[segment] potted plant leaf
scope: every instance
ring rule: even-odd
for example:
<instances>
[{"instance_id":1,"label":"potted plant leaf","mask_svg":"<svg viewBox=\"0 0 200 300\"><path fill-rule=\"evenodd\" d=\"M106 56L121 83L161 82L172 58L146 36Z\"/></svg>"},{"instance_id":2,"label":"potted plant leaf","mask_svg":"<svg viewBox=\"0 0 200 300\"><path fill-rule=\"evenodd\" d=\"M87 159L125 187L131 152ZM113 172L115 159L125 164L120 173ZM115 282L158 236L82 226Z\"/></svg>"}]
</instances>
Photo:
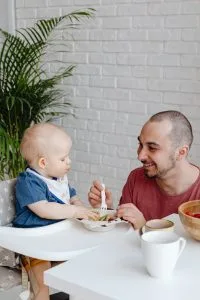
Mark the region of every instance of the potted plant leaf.
<instances>
[{"instance_id":1,"label":"potted plant leaf","mask_svg":"<svg viewBox=\"0 0 200 300\"><path fill-rule=\"evenodd\" d=\"M71 28L76 28L83 18L89 18L93 16L94 10L90 8L85 10L79 10L63 16L39 21L32 27L18 30L15 36L2 30L0 30L4 38L0 54L0 179L10 178L14 178L24 169L25 164L19 152L19 146L24 130L34 123L51 120L55 117L70 113L69 108L73 105L68 101L61 101L64 92L57 86L63 79L72 76L75 67L74 65L66 66L57 72L53 76L49 77L44 67L44 59L47 54L50 36L56 29L61 28L64 30Z\"/></svg>"}]
</instances>

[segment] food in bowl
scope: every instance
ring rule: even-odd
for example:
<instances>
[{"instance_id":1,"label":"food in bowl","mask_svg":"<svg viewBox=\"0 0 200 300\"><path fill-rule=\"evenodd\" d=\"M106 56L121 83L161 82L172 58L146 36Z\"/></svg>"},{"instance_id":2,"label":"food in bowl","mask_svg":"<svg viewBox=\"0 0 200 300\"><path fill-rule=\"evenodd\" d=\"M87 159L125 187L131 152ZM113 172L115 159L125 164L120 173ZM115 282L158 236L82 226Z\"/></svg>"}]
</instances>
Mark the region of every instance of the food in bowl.
<instances>
[{"instance_id":1,"label":"food in bowl","mask_svg":"<svg viewBox=\"0 0 200 300\"><path fill-rule=\"evenodd\" d=\"M179 216L182 223L186 231L195 239L200 241L200 200L193 200L181 204L178 209Z\"/></svg>"},{"instance_id":2,"label":"food in bowl","mask_svg":"<svg viewBox=\"0 0 200 300\"><path fill-rule=\"evenodd\" d=\"M113 214L107 213L103 215L102 216L100 212L98 212L96 216L94 217L96 218L89 218L90 221L109 221L107 222L112 221L116 219L117 219L117 218L116 214L112 213Z\"/></svg>"},{"instance_id":3,"label":"food in bowl","mask_svg":"<svg viewBox=\"0 0 200 300\"><path fill-rule=\"evenodd\" d=\"M82 219L77 219L77 221L82 223L85 228L91 231L105 232L110 230L114 228L117 224L127 222L117 217L116 212L115 210L110 210L100 211L95 210L97 213L95 217L96 218Z\"/></svg>"},{"instance_id":4,"label":"food in bowl","mask_svg":"<svg viewBox=\"0 0 200 300\"><path fill-rule=\"evenodd\" d=\"M193 213L189 211L186 211L185 213L190 216L197 218L200 218L200 213Z\"/></svg>"}]
</instances>

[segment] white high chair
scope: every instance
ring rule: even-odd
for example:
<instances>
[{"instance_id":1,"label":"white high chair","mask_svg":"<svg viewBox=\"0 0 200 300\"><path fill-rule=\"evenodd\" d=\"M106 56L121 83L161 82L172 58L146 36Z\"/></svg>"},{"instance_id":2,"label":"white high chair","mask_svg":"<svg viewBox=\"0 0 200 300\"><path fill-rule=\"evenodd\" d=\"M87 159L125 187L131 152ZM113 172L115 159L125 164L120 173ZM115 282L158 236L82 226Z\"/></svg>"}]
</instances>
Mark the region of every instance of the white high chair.
<instances>
[{"instance_id":1,"label":"white high chair","mask_svg":"<svg viewBox=\"0 0 200 300\"><path fill-rule=\"evenodd\" d=\"M80 222L73 220L65 220L49 225L41 227L27 229L8 226L12 221L15 214L15 202L14 192L16 180L0 181L0 247L4 247L7 252L2 262L6 260L7 266L9 262L11 267L15 265L15 257L13 252L44 260L55 261L65 261L70 259L85 252L90 251L102 244L116 239L116 236L128 234L130 227L123 223L119 227L100 235L95 232L87 231ZM16 295L23 291L22 281L18 270L18 281L12 282L6 286L1 285L2 279L0 278L0 295L0 299L13 300L19 299ZM10 279L14 277L14 274L4 274L5 278L4 282L8 283ZM0 267L0 275L1 277L1 267L4 273L8 268L3 265ZM8 294L11 288L16 292L10 296ZM0 250L0 266L1 264L1 248ZM8 270L11 272L17 271L15 270ZM7 260L10 254L10 261Z\"/></svg>"},{"instance_id":2,"label":"white high chair","mask_svg":"<svg viewBox=\"0 0 200 300\"><path fill-rule=\"evenodd\" d=\"M17 299L25 300L30 299L29 288L30 284L28 280L28 276L25 270L21 265L19 269L19 256L15 252L26 255L30 255L35 254L35 249L32 251L30 251L31 244L26 241L26 237L28 240L29 232L33 234L33 240L34 238L34 230L30 229L20 229L11 227L11 223L14 217L15 213L15 202L14 191L15 187L16 179L11 179L13 180L0 181L0 299L13 300L19 300ZM67 299L67 297L61 298L62 294L60 297L55 297L52 299ZM37 228L36 231L37 232L41 229Z\"/></svg>"},{"instance_id":3,"label":"white high chair","mask_svg":"<svg viewBox=\"0 0 200 300\"><path fill-rule=\"evenodd\" d=\"M0 299L4 299L11 300L19 298L19 294L25 289L22 284L22 273L17 267L20 261L16 261L16 256L14 252L4 248L0 247ZM15 214L14 201L14 189L16 180L14 179L12 180L0 181L0 226L9 226L11 223ZM25 278L23 273L23 282ZM27 281L28 284L28 280Z\"/></svg>"}]
</instances>

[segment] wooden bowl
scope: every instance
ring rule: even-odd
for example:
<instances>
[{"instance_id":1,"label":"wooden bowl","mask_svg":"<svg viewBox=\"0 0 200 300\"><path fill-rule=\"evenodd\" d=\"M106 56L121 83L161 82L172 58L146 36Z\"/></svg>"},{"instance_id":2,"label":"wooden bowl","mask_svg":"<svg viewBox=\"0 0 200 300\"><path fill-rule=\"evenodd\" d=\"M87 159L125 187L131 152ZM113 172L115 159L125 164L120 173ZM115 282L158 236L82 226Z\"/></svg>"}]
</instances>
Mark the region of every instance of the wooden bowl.
<instances>
[{"instance_id":1,"label":"wooden bowl","mask_svg":"<svg viewBox=\"0 0 200 300\"><path fill-rule=\"evenodd\" d=\"M186 231L195 239L200 241L200 218L197 218L186 214L186 212L195 213L200 213L200 200L194 200L183 203L179 206L178 211L180 219Z\"/></svg>"}]
</instances>

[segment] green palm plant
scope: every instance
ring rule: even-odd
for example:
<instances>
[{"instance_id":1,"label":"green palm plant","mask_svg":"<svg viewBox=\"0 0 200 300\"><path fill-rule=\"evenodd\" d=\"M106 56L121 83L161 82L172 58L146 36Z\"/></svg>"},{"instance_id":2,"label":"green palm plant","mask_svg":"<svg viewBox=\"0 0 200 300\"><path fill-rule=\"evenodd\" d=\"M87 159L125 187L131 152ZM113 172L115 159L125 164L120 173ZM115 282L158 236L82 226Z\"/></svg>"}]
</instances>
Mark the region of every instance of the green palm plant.
<instances>
[{"instance_id":1,"label":"green palm plant","mask_svg":"<svg viewBox=\"0 0 200 300\"><path fill-rule=\"evenodd\" d=\"M64 95L62 90L58 88L58 84L65 78L72 76L75 66L71 65L61 69L53 76L49 77L44 67L44 61L50 42L50 36L54 30L60 28L64 30L77 27L83 18L91 18L94 14L94 10L90 8L89 9L76 11L66 15L45 20L40 20L32 27L18 30L16 36L0 29L4 38L0 54L0 179L13 178L17 176L19 172L24 169L25 163L21 157L19 150L19 146L24 130L34 123L45 121L49 121L56 117L69 114L72 104L68 101L61 101Z\"/></svg>"}]
</instances>

